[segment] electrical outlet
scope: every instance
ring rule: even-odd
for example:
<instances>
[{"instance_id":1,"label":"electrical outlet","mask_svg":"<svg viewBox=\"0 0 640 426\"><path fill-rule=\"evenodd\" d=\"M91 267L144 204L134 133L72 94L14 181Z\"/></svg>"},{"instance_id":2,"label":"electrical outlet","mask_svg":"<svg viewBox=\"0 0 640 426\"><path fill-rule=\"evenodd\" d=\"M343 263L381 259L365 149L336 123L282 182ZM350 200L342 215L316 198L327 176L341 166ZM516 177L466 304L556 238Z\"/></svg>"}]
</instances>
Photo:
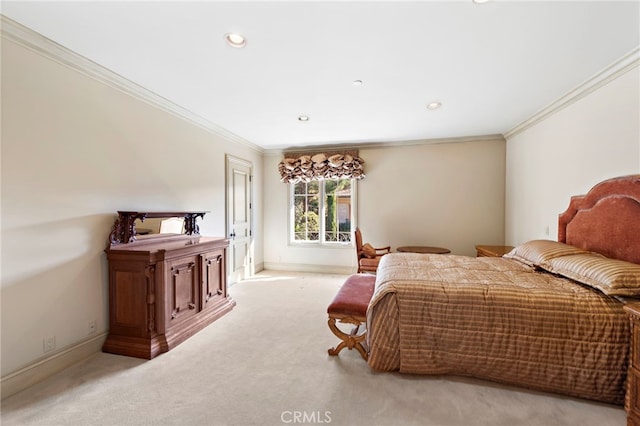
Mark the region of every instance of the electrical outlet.
<instances>
[{"instance_id":1,"label":"electrical outlet","mask_svg":"<svg viewBox=\"0 0 640 426\"><path fill-rule=\"evenodd\" d=\"M56 346L55 336L51 336L44 339L43 340L43 352L46 353L54 350Z\"/></svg>"},{"instance_id":2,"label":"electrical outlet","mask_svg":"<svg viewBox=\"0 0 640 426\"><path fill-rule=\"evenodd\" d=\"M88 322L88 333L91 334L96 332L96 326L97 328L96 320L95 320Z\"/></svg>"}]
</instances>

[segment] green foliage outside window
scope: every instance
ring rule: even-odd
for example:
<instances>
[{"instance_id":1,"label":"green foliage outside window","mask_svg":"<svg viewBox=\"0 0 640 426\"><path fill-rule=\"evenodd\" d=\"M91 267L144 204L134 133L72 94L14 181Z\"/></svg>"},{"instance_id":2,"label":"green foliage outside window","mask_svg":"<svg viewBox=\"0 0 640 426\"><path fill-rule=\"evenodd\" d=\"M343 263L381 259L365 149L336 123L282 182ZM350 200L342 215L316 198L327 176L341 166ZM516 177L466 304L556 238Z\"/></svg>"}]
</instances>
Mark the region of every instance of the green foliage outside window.
<instances>
[{"instance_id":1,"label":"green foliage outside window","mask_svg":"<svg viewBox=\"0 0 640 426\"><path fill-rule=\"evenodd\" d=\"M302 182L294 184L293 198L294 208L294 241L320 242L320 236L324 235L324 242L349 242L351 237L351 217L352 195L351 187L352 183L350 179L314 181L308 183Z\"/></svg>"}]
</instances>

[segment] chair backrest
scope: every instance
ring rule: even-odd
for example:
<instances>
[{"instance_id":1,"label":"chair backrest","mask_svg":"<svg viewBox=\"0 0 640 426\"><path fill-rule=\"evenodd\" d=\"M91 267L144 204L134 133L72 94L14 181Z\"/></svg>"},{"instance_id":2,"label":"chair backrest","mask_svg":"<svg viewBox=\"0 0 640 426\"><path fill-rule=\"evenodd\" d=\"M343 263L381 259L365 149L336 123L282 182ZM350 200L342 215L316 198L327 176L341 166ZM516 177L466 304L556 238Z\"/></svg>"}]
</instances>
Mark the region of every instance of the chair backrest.
<instances>
[{"instance_id":1,"label":"chair backrest","mask_svg":"<svg viewBox=\"0 0 640 426\"><path fill-rule=\"evenodd\" d=\"M356 249L358 254L361 252L363 244L362 240L362 236L361 232L358 227L356 227L355 232L355 241Z\"/></svg>"}]
</instances>

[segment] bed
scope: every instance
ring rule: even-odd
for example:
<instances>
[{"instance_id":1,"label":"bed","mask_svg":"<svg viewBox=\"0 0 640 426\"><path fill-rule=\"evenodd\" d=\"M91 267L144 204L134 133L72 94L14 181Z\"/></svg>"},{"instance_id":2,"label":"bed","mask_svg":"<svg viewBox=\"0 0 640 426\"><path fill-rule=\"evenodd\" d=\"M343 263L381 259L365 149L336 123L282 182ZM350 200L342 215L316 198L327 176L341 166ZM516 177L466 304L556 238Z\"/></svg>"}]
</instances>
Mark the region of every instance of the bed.
<instances>
[{"instance_id":1,"label":"bed","mask_svg":"<svg viewBox=\"0 0 640 426\"><path fill-rule=\"evenodd\" d=\"M559 216L558 241L534 240L520 245L503 257L472 257L449 255L394 253L384 256L378 268L374 293L367 310L368 363L373 370L420 374L447 374L469 376L528 388L617 404L624 404L626 376L629 358L630 325L622 306L640 297L640 174L611 179L600 183L583 196L572 197L568 209Z\"/></svg>"}]
</instances>

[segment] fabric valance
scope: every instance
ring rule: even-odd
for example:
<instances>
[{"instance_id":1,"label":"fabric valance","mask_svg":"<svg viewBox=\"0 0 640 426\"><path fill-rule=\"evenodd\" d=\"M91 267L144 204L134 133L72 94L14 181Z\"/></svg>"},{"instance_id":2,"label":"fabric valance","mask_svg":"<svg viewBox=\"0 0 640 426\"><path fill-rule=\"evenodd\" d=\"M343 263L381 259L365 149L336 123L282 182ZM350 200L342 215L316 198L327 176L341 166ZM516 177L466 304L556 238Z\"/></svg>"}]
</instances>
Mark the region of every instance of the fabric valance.
<instances>
[{"instance_id":1,"label":"fabric valance","mask_svg":"<svg viewBox=\"0 0 640 426\"><path fill-rule=\"evenodd\" d=\"M361 179L365 177L362 165L365 162L359 156L357 151L342 151L337 152L297 153L285 153L284 158L278 166L281 177L281 181L288 183L307 182L314 180L337 179Z\"/></svg>"}]
</instances>

